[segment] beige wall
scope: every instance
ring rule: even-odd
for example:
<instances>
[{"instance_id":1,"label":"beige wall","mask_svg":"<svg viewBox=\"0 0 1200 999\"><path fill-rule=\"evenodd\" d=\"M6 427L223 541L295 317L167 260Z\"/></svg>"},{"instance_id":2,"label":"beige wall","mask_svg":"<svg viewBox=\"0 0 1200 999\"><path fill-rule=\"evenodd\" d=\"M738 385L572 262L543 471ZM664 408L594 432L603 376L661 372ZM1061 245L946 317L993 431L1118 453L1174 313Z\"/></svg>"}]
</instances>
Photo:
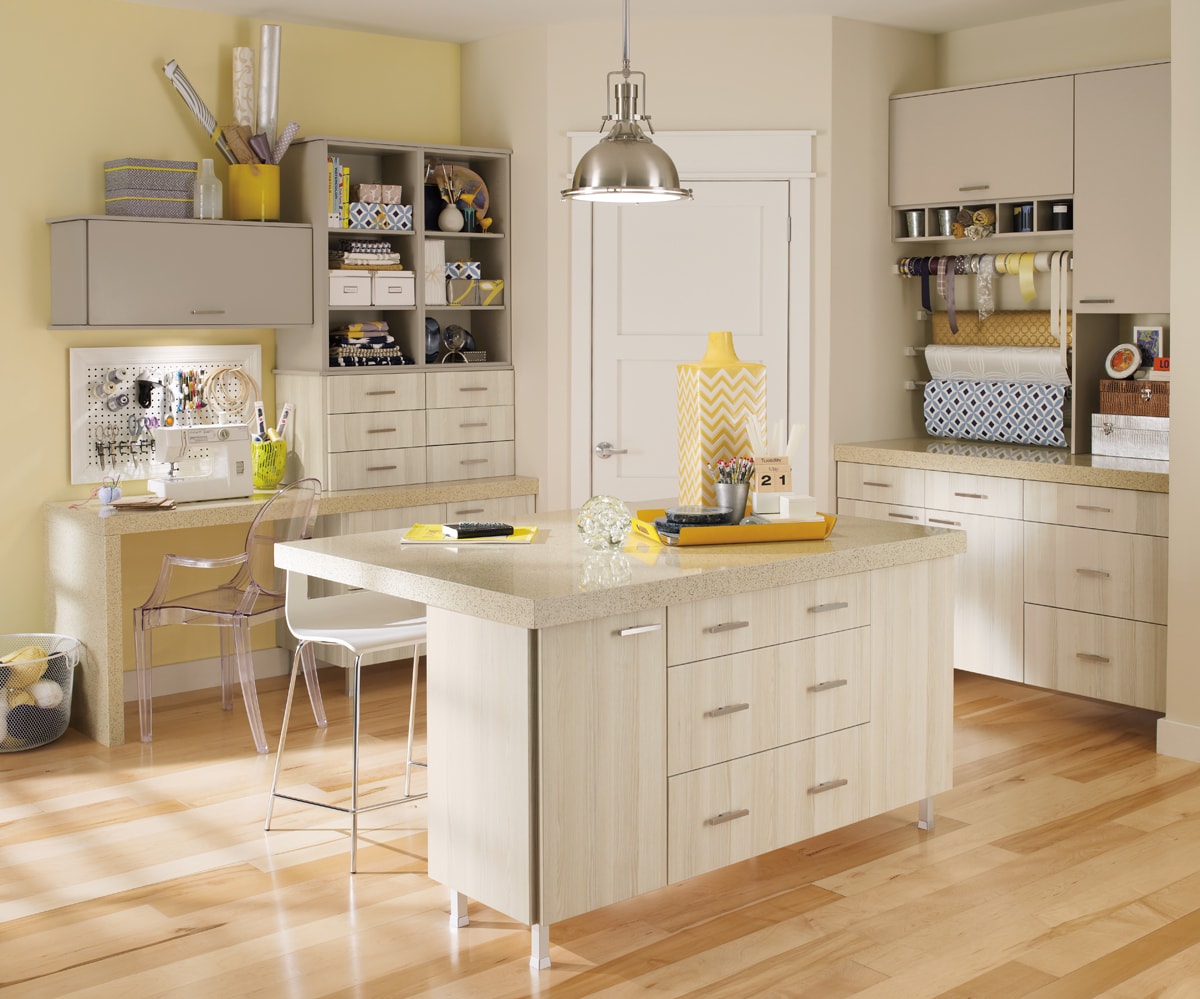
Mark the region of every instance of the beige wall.
<instances>
[{"instance_id":1,"label":"beige wall","mask_svg":"<svg viewBox=\"0 0 1200 999\"><path fill-rule=\"evenodd\" d=\"M101 0L40 0L36 3L5 3L0 36L0 89L8 123L6 154L0 161L0 188L6 192L5 239L0 242L0 270L5 276L0 304L0 369L8 373L0 393L0 418L6 431L4 516L0 520L0 551L5 568L0 585L0 632L40 631L45 627L43 597L42 503L47 500L87 497L91 487L70 485L68 427L68 349L83 346L257 343L262 346L266 405L274 412L272 331L49 331L48 218L71 214L103 214L103 162L127 156L193 160L211 154L211 147L160 69L173 57L220 119L232 117L231 47L257 44L259 21ZM285 25L282 34L280 115L301 122L303 134L361 135L370 138L456 143L459 139L460 46ZM160 535L130 543L126 559L137 566L124 581L127 607L146 599L163 549L186 551L195 543L221 554L239 549L243 532L212 532L201 537ZM197 635L186 635L187 648L173 651L166 632L155 661L174 661L213 654ZM362 68L383 78L385 87L356 92L348 77Z\"/></svg>"}]
</instances>

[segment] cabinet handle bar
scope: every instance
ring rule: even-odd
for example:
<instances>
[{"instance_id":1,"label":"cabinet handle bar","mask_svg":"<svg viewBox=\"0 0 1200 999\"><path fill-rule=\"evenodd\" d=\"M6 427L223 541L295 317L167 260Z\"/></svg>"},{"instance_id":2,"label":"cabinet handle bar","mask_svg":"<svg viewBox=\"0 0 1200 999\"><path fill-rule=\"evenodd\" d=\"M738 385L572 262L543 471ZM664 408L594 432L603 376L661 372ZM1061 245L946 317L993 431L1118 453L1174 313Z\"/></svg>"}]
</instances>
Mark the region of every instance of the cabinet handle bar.
<instances>
[{"instance_id":1,"label":"cabinet handle bar","mask_svg":"<svg viewBox=\"0 0 1200 999\"><path fill-rule=\"evenodd\" d=\"M1111 663L1111 658L1097 654L1077 652L1075 657L1082 661L1104 664Z\"/></svg>"},{"instance_id":2,"label":"cabinet handle bar","mask_svg":"<svg viewBox=\"0 0 1200 999\"><path fill-rule=\"evenodd\" d=\"M375 434L396 433L398 428L392 427L390 428L377 428L369 429L365 432L370 435Z\"/></svg>"},{"instance_id":3,"label":"cabinet handle bar","mask_svg":"<svg viewBox=\"0 0 1200 999\"><path fill-rule=\"evenodd\" d=\"M192 315L225 315L225 309L194 309L190 311Z\"/></svg>"},{"instance_id":4,"label":"cabinet handle bar","mask_svg":"<svg viewBox=\"0 0 1200 999\"><path fill-rule=\"evenodd\" d=\"M844 678L825 681L812 685L807 688L809 692L821 692L837 688L848 685L848 679Z\"/></svg>"},{"instance_id":5,"label":"cabinet handle bar","mask_svg":"<svg viewBox=\"0 0 1200 999\"><path fill-rule=\"evenodd\" d=\"M723 716L742 711L748 710L751 705L747 702L725 705L704 712L704 717L710 718L714 718Z\"/></svg>"},{"instance_id":6,"label":"cabinet handle bar","mask_svg":"<svg viewBox=\"0 0 1200 999\"><path fill-rule=\"evenodd\" d=\"M864 481L861 485L866 486L882 488L891 488L892 484L890 483L873 481Z\"/></svg>"},{"instance_id":7,"label":"cabinet handle bar","mask_svg":"<svg viewBox=\"0 0 1200 999\"><path fill-rule=\"evenodd\" d=\"M987 494L963 492L956 491L953 495L957 497L966 498L985 500L989 498Z\"/></svg>"},{"instance_id":8,"label":"cabinet handle bar","mask_svg":"<svg viewBox=\"0 0 1200 999\"><path fill-rule=\"evenodd\" d=\"M849 783L848 779L842 778L822 782L808 789L808 793L813 795L823 793L846 785Z\"/></svg>"},{"instance_id":9,"label":"cabinet handle bar","mask_svg":"<svg viewBox=\"0 0 1200 999\"><path fill-rule=\"evenodd\" d=\"M990 189L990 184L975 184L961 186L957 189L962 192L973 191L981 191Z\"/></svg>"},{"instance_id":10,"label":"cabinet handle bar","mask_svg":"<svg viewBox=\"0 0 1200 999\"><path fill-rule=\"evenodd\" d=\"M460 423L459 427L464 429L469 428L486 428L488 425L486 421L480 421L482 422Z\"/></svg>"},{"instance_id":11,"label":"cabinet handle bar","mask_svg":"<svg viewBox=\"0 0 1200 999\"><path fill-rule=\"evenodd\" d=\"M1076 509L1087 512L1112 513L1112 509L1100 506L1077 504Z\"/></svg>"},{"instance_id":12,"label":"cabinet handle bar","mask_svg":"<svg viewBox=\"0 0 1200 999\"><path fill-rule=\"evenodd\" d=\"M471 514L478 514L484 512L484 508L470 508L468 509L463 509L455 511L454 512L456 516Z\"/></svg>"},{"instance_id":13,"label":"cabinet handle bar","mask_svg":"<svg viewBox=\"0 0 1200 999\"><path fill-rule=\"evenodd\" d=\"M717 634L725 632L750 627L750 621L732 621L730 622L725 622L710 626L704 629L704 633L713 634Z\"/></svg>"},{"instance_id":14,"label":"cabinet handle bar","mask_svg":"<svg viewBox=\"0 0 1200 999\"><path fill-rule=\"evenodd\" d=\"M659 631L664 627L661 623L655 623L639 626L633 626L621 629L617 633L618 636L625 637Z\"/></svg>"},{"instance_id":15,"label":"cabinet handle bar","mask_svg":"<svg viewBox=\"0 0 1200 999\"><path fill-rule=\"evenodd\" d=\"M893 512L889 511L888 516L889 517L897 519L914 520L920 519L916 515Z\"/></svg>"},{"instance_id":16,"label":"cabinet handle bar","mask_svg":"<svg viewBox=\"0 0 1200 999\"><path fill-rule=\"evenodd\" d=\"M397 394L395 389L387 389L385 390L374 390L366 391L364 394L369 397L376 396L384 396Z\"/></svg>"},{"instance_id":17,"label":"cabinet handle bar","mask_svg":"<svg viewBox=\"0 0 1200 999\"><path fill-rule=\"evenodd\" d=\"M391 465L379 466L368 466L366 470L369 472L374 472L396 470L397 466L394 464Z\"/></svg>"},{"instance_id":18,"label":"cabinet handle bar","mask_svg":"<svg viewBox=\"0 0 1200 999\"><path fill-rule=\"evenodd\" d=\"M704 824L710 826L714 826L738 819L749 815L749 809L744 808L721 813L713 817L704 820Z\"/></svg>"},{"instance_id":19,"label":"cabinet handle bar","mask_svg":"<svg viewBox=\"0 0 1200 999\"><path fill-rule=\"evenodd\" d=\"M1107 571L1088 568L1077 568L1076 573L1078 574L1103 578L1110 578L1110 573Z\"/></svg>"},{"instance_id":20,"label":"cabinet handle bar","mask_svg":"<svg viewBox=\"0 0 1200 999\"><path fill-rule=\"evenodd\" d=\"M1080 304L1115 304L1115 299L1111 298L1080 298L1079 300Z\"/></svg>"},{"instance_id":21,"label":"cabinet handle bar","mask_svg":"<svg viewBox=\"0 0 1200 999\"><path fill-rule=\"evenodd\" d=\"M961 522L938 518L929 518L928 522L932 524L940 524L955 527L961 527Z\"/></svg>"},{"instance_id":22,"label":"cabinet handle bar","mask_svg":"<svg viewBox=\"0 0 1200 999\"><path fill-rule=\"evenodd\" d=\"M811 613L820 613L834 611L848 608L850 604L846 601L839 601L812 606L807 609Z\"/></svg>"},{"instance_id":23,"label":"cabinet handle bar","mask_svg":"<svg viewBox=\"0 0 1200 999\"><path fill-rule=\"evenodd\" d=\"M465 465L483 464L488 463L489 459L485 458L476 458L474 459L464 459L460 460L460 464Z\"/></svg>"},{"instance_id":24,"label":"cabinet handle bar","mask_svg":"<svg viewBox=\"0 0 1200 999\"><path fill-rule=\"evenodd\" d=\"M488 391L488 386L464 386L459 388L459 392L484 392Z\"/></svg>"}]
</instances>

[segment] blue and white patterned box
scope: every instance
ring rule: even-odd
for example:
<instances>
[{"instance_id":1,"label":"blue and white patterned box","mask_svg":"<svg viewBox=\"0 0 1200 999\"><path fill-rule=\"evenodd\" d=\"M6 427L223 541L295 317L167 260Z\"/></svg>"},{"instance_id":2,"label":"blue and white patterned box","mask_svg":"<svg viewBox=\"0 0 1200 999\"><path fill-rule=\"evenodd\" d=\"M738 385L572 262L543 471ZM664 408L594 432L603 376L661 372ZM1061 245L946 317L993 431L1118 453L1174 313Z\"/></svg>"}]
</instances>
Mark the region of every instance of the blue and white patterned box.
<instances>
[{"instance_id":1,"label":"blue and white patterned box","mask_svg":"<svg viewBox=\"0 0 1200 999\"><path fill-rule=\"evenodd\" d=\"M480 279L482 275L480 261L459 260L446 263L446 278L469 278Z\"/></svg>"},{"instance_id":2,"label":"blue and white patterned box","mask_svg":"<svg viewBox=\"0 0 1200 999\"><path fill-rule=\"evenodd\" d=\"M924 395L924 412L926 431L930 436L1001 442L1013 444L1066 447L1065 418L1066 386L941 380L936 379L926 383Z\"/></svg>"},{"instance_id":3,"label":"blue and white patterned box","mask_svg":"<svg viewBox=\"0 0 1200 999\"><path fill-rule=\"evenodd\" d=\"M404 205L383 203L381 207L385 221L385 228L403 231L410 231L413 226L413 209L411 205Z\"/></svg>"},{"instance_id":4,"label":"blue and white patterned box","mask_svg":"<svg viewBox=\"0 0 1200 999\"><path fill-rule=\"evenodd\" d=\"M349 202L349 229L369 229L378 228L378 219L381 213L381 207L378 203L368 202Z\"/></svg>"}]
</instances>

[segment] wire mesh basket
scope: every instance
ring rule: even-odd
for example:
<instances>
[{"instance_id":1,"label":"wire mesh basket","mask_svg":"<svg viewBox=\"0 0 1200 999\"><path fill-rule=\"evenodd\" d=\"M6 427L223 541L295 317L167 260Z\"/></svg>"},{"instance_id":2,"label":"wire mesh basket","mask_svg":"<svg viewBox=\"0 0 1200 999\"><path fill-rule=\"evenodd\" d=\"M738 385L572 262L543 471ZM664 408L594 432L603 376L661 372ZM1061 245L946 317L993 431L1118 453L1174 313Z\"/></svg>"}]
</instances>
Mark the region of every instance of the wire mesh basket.
<instances>
[{"instance_id":1,"label":"wire mesh basket","mask_svg":"<svg viewBox=\"0 0 1200 999\"><path fill-rule=\"evenodd\" d=\"M79 662L82 645L77 639L56 634L0 634L0 752L11 752L29 749L54 741L63 735L69 723L74 671Z\"/></svg>"}]
</instances>

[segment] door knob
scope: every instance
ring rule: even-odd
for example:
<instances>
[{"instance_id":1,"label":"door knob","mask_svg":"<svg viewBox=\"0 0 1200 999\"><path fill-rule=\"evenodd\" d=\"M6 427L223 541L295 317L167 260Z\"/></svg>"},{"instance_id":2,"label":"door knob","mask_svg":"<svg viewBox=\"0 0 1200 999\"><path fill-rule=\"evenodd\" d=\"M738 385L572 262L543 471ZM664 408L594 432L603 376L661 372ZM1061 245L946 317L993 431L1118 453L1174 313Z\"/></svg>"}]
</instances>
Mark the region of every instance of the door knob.
<instances>
[{"instance_id":1,"label":"door knob","mask_svg":"<svg viewBox=\"0 0 1200 999\"><path fill-rule=\"evenodd\" d=\"M603 441L596 444L594 448L594 452L600 459L607 459L614 455L624 454L628 453L627 449L617 449L609 442Z\"/></svg>"}]
</instances>

